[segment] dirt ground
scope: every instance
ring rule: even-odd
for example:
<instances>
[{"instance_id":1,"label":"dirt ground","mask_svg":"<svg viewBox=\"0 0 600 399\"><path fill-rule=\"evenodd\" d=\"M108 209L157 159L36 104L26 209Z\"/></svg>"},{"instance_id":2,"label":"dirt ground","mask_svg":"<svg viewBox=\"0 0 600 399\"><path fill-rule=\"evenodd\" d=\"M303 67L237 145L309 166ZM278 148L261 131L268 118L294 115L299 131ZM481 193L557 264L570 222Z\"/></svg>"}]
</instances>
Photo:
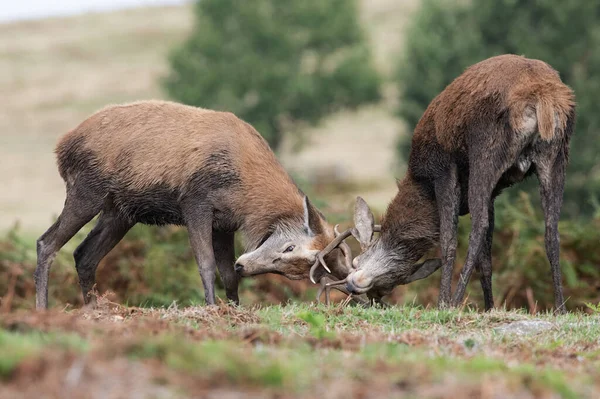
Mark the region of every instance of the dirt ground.
<instances>
[{"instance_id":1,"label":"dirt ground","mask_svg":"<svg viewBox=\"0 0 600 399\"><path fill-rule=\"evenodd\" d=\"M161 398L184 397L228 398L241 397L272 398L312 397L327 398L415 397L438 398L515 398L596 397L600 394L600 350L598 316L571 315L560 318L551 315L531 316L514 312L470 313L403 308L389 310L348 308L338 305L328 308L307 304L252 308L221 306L159 309L125 307L100 296L97 309L54 311L41 313L21 311L0 315L0 346L4 352L0 365L0 397L21 398L45 397L50 398ZM510 330L511 325L528 322L534 330Z\"/></svg>"}]
</instances>

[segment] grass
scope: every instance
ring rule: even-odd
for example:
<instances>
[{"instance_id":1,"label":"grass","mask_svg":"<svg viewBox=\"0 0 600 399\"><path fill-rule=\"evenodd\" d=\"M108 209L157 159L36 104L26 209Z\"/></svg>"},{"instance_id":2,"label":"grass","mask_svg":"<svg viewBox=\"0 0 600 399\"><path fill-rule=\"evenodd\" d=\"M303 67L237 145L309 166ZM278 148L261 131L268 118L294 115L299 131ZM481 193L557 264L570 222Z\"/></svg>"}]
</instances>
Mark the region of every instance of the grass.
<instances>
[{"instance_id":1,"label":"grass","mask_svg":"<svg viewBox=\"0 0 600 399\"><path fill-rule=\"evenodd\" d=\"M327 353L326 359L318 352L306 347L273 351L262 348L243 349L238 342L210 341L193 344L182 342L172 337L163 337L129 349L129 354L137 359L150 358L161 360L169 367L209 380L222 377L230 384L246 384L269 388L281 388L288 392L302 393L324 380L342 377L368 381L374 369L380 367L388 369L390 379L395 382L408 381L413 377L409 370L416 368L428 368L429 374L421 384L442 381L449 372L462 380L477 379L485 377L503 377L520 384L527 384L533 389L549 389L569 398L578 396L567 384L563 373L548 369L537 370L529 364L509 368L504 362L483 357L474 357L467 360L457 359L447 356L431 356L424 350L412 350L406 345L394 343L366 345L360 352L348 355L338 351ZM346 367L344 363L351 363L355 368Z\"/></svg>"},{"instance_id":2,"label":"grass","mask_svg":"<svg viewBox=\"0 0 600 399\"><path fill-rule=\"evenodd\" d=\"M44 334L37 331L26 333L11 332L4 330L0 330L0 357L0 379L9 379L19 364L28 359L33 357L40 356L43 350L51 349L61 351L85 351L87 347L86 341L75 335L67 333L56 333Z\"/></svg>"},{"instance_id":3,"label":"grass","mask_svg":"<svg viewBox=\"0 0 600 399\"><path fill-rule=\"evenodd\" d=\"M274 351L261 347L248 350L237 341L224 341L209 340L197 343L182 341L174 336L162 336L127 348L127 354L135 359L158 359L169 367L209 381L215 378L223 378L227 383L255 385L268 388L274 387L297 390L303 387L308 387L310 383L314 381L315 372L308 372L316 354L308 348L290 350L285 348Z\"/></svg>"},{"instance_id":4,"label":"grass","mask_svg":"<svg viewBox=\"0 0 600 399\"><path fill-rule=\"evenodd\" d=\"M42 371L38 377L40 390L48 383L48 378L64 378L83 359L88 359L85 368L101 367L108 374L110 366L122 362L131 363L122 379L133 378L134 370L144 370L150 380L183 397L200 392L254 393L261 396L312 397L366 396L373 397L405 396L410 397L480 397L492 392L503 397L537 397L551 395L565 398L596 397L600 392L600 320L599 316L572 313L560 316L542 314L534 317L522 312L497 310L489 313L453 310L441 311L412 306L392 307L387 309L313 305L309 302L251 308L222 306L157 309L130 308L110 303L101 296L98 309L40 314L19 312L7 314L0 320L0 345L3 355L1 364L6 393L15 392L23 383L23 373L14 371L31 368L36 358L54 371ZM553 327L524 335L501 331L501 327L516 321L547 321ZM93 371L80 372L80 383L92 390L99 383ZM57 356L62 352L72 356Z\"/></svg>"}]
</instances>

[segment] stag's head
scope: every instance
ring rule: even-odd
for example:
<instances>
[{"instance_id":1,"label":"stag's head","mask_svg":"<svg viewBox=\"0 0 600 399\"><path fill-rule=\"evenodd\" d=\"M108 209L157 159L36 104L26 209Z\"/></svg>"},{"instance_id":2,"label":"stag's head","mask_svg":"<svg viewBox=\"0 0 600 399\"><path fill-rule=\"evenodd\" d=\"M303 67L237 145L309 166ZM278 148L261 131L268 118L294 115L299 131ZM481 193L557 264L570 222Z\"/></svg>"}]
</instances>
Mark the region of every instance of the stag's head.
<instances>
[{"instance_id":1,"label":"stag's head","mask_svg":"<svg viewBox=\"0 0 600 399\"><path fill-rule=\"evenodd\" d=\"M354 227L340 234L326 250L338 244L351 235L357 239L361 248L361 254L353 259L350 272L345 279L330 284L331 286L345 284L346 288L350 293L357 294L366 293L369 297L378 299L390 293L397 285L406 284L427 277L441 267L441 261L437 259L431 259L421 263L414 263L411 247L416 243L400 241L386 226L375 226L374 217L369 207L361 197L357 197L354 218ZM325 250L318 255L324 260ZM310 271L312 272L318 268L318 264ZM376 232L380 233L378 237L373 237Z\"/></svg>"},{"instance_id":2,"label":"stag's head","mask_svg":"<svg viewBox=\"0 0 600 399\"><path fill-rule=\"evenodd\" d=\"M316 261L318 256L335 237L334 228L328 224L323 216L310 202L305 195L303 202L304 211L302 220L293 219L276 223L255 249L240 256L236 261L235 268L239 275L244 277L268 273L280 274L290 279L302 279L308 277L309 271ZM340 249L330 248L324 256L324 262L330 266L325 270L320 270L315 276L318 281L327 273L331 273L338 278L343 278L348 274L351 257L348 246L344 244L336 245Z\"/></svg>"}]
</instances>

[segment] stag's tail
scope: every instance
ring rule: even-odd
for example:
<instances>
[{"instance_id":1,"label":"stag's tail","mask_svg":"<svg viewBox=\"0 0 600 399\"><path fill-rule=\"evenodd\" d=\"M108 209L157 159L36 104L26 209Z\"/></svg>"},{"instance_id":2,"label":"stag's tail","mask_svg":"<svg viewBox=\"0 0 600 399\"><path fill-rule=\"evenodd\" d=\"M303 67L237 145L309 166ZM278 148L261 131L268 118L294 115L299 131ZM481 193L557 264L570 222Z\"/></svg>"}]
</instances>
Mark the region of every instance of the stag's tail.
<instances>
[{"instance_id":1,"label":"stag's tail","mask_svg":"<svg viewBox=\"0 0 600 399\"><path fill-rule=\"evenodd\" d=\"M523 115L528 115L528 110L535 110L535 117L537 121L537 129L542 139L546 141L550 141L556 139L560 139L564 137L568 126L572 126L575 118L575 100L573 91L559 80L557 81L544 81L537 83L527 85L527 89L511 93L511 124L516 130L521 130L523 123Z\"/></svg>"},{"instance_id":2,"label":"stag's tail","mask_svg":"<svg viewBox=\"0 0 600 399\"><path fill-rule=\"evenodd\" d=\"M568 87L564 86L567 90L556 91L553 93L546 94L544 93L538 96L536 107L536 114L538 125L538 130L542 139L549 141L555 138L556 135L563 136L569 120L574 117L574 111L575 105L573 93Z\"/></svg>"}]
</instances>

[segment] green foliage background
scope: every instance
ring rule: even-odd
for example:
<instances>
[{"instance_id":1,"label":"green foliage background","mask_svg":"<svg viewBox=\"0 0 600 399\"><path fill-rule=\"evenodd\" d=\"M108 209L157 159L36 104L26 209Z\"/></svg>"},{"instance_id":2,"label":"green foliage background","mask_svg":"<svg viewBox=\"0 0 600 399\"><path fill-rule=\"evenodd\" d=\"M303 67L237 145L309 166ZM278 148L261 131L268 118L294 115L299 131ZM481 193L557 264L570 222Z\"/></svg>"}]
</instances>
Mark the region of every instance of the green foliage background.
<instances>
[{"instance_id":1,"label":"green foliage background","mask_svg":"<svg viewBox=\"0 0 600 399\"><path fill-rule=\"evenodd\" d=\"M512 53L543 60L558 70L564 82L575 90L577 105L576 132L571 143L571 159L567 178L563 214L570 217L591 216L600 192L600 143L597 139L600 128L600 115L595 108L600 88L600 25L600 2L584 0L499 0L495 1L423 0L422 5L407 31L405 47L396 71L396 77L400 90L400 106L397 113L413 130L430 101L468 66L491 56L507 53ZM410 146L410 137L399 140L399 155L406 159ZM528 190L535 196L537 192L537 182L529 182Z\"/></svg>"},{"instance_id":2,"label":"green foliage background","mask_svg":"<svg viewBox=\"0 0 600 399\"><path fill-rule=\"evenodd\" d=\"M378 100L380 79L372 64L370 52L358 20L356 0L309 0L285 2L276 0L239 1L235 0L203 0L196 3L194 29L189 38L170 57L171 71L164 84L169 95L178 101L192 105L232 112L253 125L275 149L280 142L285 127L298 121L313 124L340 107L353 107Z\"/></svg>"}]
</instances>

